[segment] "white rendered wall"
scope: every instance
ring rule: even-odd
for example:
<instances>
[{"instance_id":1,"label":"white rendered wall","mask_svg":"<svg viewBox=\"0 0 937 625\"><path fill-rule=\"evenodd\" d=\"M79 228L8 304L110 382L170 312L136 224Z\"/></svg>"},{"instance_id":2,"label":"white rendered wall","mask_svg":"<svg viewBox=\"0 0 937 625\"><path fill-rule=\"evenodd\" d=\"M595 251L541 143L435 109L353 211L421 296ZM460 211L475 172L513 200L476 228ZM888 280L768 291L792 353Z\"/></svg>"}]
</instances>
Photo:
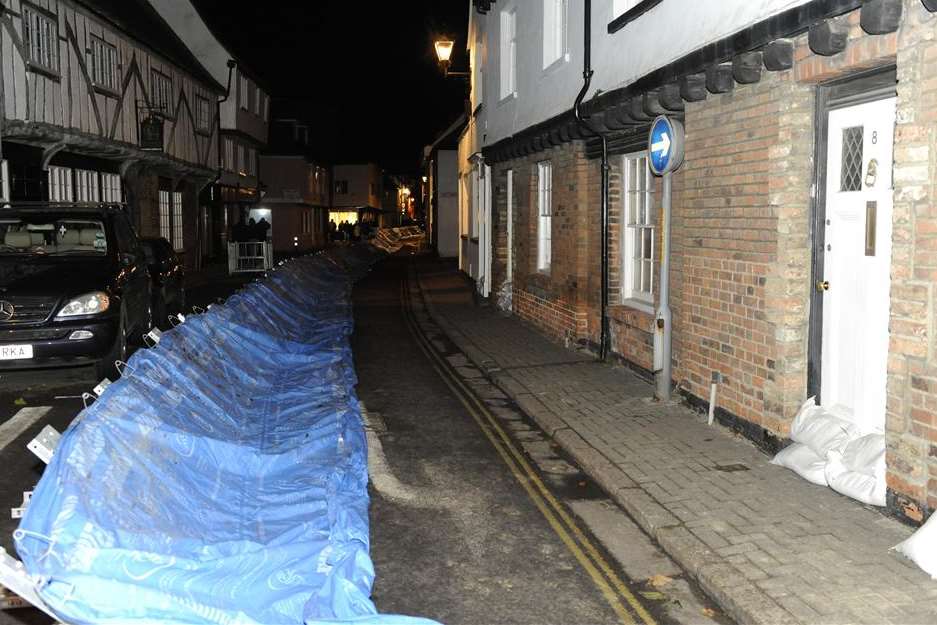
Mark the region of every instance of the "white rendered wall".
<instances>
[{"instance_id":1,"label":"white rendered wall","mask_svg":"<svg viewBox=\"0 0 937 625\"><path fill-rule=\"evenodd\" d=\"M489 14L481 15L472 11L468 40L470 47L477 39L477 31L482 31L483 50L472 50L472 57L484 61L483 107L476 120L478 144L485 146L570 109L582 84L583 48L583 3L577 0L570 0L567 24L568 57L543 70L543 0L506 0L494 3ZM595 72L587 99L598 90L606 91L627 85L656 69L664 66L701 47L730 35L782 11L806 3L810 0L666 0L614 34L608 34L607 27L612 18L612 0L597 0L592 3L592 65ZM517 96L500 99L500 12L514 8L517 12ZM473 100L473 111L480 103Z\"/></svg>"}]
</instances>

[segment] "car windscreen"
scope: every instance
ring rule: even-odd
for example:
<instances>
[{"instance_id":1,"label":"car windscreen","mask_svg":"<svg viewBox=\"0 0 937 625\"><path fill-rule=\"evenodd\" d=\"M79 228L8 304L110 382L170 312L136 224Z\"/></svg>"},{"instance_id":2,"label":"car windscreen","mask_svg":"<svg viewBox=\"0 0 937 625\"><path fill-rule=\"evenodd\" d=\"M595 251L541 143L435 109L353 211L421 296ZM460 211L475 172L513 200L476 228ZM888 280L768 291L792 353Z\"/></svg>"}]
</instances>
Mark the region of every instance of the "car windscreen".
<instances>
[{"instance_id":1,"label":"car windscreen","mask_svg":"<svg viewBox=\"0 0 937 625\"><path fill-rule=\"evenodd\" d=\"M102 221L79 216L58 218L43 216L38 218L12 217L0 218L0 255L54 255L58 256L73 255L107 255L107 243L106 232Z\"/></svg>"}]
</instances>

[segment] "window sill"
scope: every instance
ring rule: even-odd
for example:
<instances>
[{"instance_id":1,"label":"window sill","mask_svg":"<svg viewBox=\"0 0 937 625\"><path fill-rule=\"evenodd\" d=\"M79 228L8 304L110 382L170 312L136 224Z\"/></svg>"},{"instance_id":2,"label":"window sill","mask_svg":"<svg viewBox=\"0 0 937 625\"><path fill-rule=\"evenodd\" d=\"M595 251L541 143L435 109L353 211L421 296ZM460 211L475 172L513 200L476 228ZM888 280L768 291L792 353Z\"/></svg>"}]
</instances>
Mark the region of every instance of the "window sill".
<instances>
[{"instance_id":1,"label":"window sill","mask_svg":"<svg viewBox=\"0 0 937 625\"><path fill-rule=\"evenodd\" d=\"M542 73L544 76L553 72L558 68L564 66L569 62L570 58L570 54L568 52L563 55L557 58L544 67Z\"/></svg>"},{"instance_id":2,"label":"window sill","mask_svg":"<svg viewBox=\"0 0 937 625\"><path fill-rule=\"evenodd\" d=\"M198 128L194 131L198 134L205 137L210 137L213 135L212 134L211 130L203 128Z\"/></svg>"},{"instance_id":3,"label":"window sill","mask_svg":"<svg viewBox=\"0 0 937 625\"><path fill-rule=\"evenodd\" d=\"M614 19L608 25L608 33L611 34L615 33L627 26L630 22L634 21L661 3L664 0L642 0L632 8Z\"/></svg>"},{"instance_id":4,"label":"window sill","mask_svg":"<svg viewBox=\"0 0 937 625\"><path fill-rule=\"evenodd\" d=\"M621 301L618 307L631 309L652 315L654 315L656 311L654 304L646 300L634 298L626 298Z\"/></svg>"},{"instance_id":5,"label":"window sill","mask_svg":"<svg viewBox=\"0 0 937 625\"><path fill-rule=\"evenodd\" d=\"M26 63L27 71L42 75L57 82L61 81L61 74L55 70L39 65L31 61Z\"/></svg>"},{"instance_id":6,"label":"window sill","mask_svg":"<svg viewBox=\"0 0 937 625\"><path fill-rule=\"evenodd\" d=\"M499 107L513 101L517 99L517 92L516 91L504 96L499 100L498 105Z\"/></svg>"}]
</instances>

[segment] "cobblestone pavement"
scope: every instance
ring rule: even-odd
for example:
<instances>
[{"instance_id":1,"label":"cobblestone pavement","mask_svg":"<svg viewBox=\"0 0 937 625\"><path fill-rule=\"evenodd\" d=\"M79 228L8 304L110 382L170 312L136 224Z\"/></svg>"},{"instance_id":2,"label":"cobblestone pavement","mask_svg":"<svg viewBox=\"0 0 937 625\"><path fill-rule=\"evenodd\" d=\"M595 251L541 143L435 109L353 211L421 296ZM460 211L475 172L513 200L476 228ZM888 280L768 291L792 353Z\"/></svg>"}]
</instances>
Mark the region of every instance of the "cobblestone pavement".
<instances>
[{"instance_id":1,"label":"cobblestone pavement","mask_svg":"<svg viewBox=\"0 0 937 625\"><path fill-rule=\"evenodd\" d=\"M681 405L653 402L653 387L625 368L597 363L589 357L550 342L525 323L474 302L469 284L451 265L423 259L417 261L418 282L429 313L461 350L560 443L651 536L738 622L758 624L816 623L833 624L860 623L937 624L937 583L890 548L911 534L912 530L869 507L802 480L792 472L769 464L770 458L724 428L707 426L705 418Z\"/></svg>"}]
</instances>

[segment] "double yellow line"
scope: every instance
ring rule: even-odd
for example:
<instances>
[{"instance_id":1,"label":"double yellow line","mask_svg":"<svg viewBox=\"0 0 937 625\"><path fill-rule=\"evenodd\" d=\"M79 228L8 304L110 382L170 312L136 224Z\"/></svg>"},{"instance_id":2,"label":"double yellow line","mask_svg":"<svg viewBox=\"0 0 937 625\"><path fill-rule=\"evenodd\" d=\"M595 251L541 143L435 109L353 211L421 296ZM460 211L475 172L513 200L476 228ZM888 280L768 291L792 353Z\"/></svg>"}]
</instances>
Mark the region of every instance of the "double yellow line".
<instances>
[{"instance_id":1,"label":"double yellow line","mask_svg":"<svg viewBox=\"0 0 937 625\"><path fill-rule=\"evenodd\" d=\"M561 503L555 498L526 458L485 405L462 381L448 362L439 355L421 329L414 315L410 298L409 281L405 278L401 283L401 304L409 330L437 373L469 413L557 535L587 573L623 623L631 624L640 621L647 625L656 625L656 621L638 600Z\"/></svg>"}]
</instances>

